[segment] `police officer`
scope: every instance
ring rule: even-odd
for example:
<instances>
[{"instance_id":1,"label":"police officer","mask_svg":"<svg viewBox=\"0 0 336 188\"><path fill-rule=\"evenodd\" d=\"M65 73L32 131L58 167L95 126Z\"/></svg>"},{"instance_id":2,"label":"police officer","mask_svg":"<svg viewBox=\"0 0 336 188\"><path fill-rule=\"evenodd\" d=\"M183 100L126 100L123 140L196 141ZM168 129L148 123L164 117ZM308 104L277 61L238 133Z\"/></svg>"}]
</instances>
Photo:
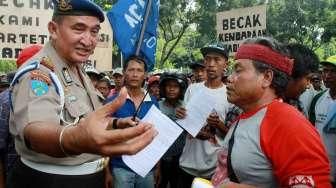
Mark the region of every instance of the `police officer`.
<instances>
[{"instance_id":1,"label":"police officer","mask_svg":"<svg viewBox=\"0 0 336 188\"><path fill-rule=\"evenodd\" d=\"M105 106L101 106L97 93L81 65L93 52L97 44L100 27L100 23L104 21L104 14L98 6L89 0L54 0L54 12L52 20L48 25L51 41L44 46L41 51L24 63L18 71L11 85L11 101L10 130L15 138L16 149L21 157L18 161L8 179L9 187L104 187L104 159L100 156L111 156L125 154L133 154L140 150L150 143L156 133L150 124L142 123L135 127L125 129L111 130L115 123L135 124L129 120L122 120L115 121L109 116L125 102L127 94L126 90L122 89L118 98Z\"/></svg>"}]
</instances>

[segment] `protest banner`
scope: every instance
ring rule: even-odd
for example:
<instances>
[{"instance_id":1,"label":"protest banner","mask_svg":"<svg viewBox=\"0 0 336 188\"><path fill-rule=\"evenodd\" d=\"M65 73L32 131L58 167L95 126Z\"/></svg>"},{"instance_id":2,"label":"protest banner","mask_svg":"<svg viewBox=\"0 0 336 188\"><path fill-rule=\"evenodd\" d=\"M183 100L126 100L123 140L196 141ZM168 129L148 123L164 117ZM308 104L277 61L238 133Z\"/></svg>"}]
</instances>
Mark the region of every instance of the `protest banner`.
<instances>
[{"instance_id":1,"label":"protest banner","mask_svg":"<svg viewBox=\"0 0 336 188\"><path fill-rule=\"evenodd\" d=\"M239 46L245 39L250 38L260 37L266 35L266 5L261 5L259 6L244 8L235 9L228 11L221 12L217 13L216 20L217 24L216 28L217 32L217 37L219 41L224 43L230 54L236 52Z\"/></svg>"}]
</instances>

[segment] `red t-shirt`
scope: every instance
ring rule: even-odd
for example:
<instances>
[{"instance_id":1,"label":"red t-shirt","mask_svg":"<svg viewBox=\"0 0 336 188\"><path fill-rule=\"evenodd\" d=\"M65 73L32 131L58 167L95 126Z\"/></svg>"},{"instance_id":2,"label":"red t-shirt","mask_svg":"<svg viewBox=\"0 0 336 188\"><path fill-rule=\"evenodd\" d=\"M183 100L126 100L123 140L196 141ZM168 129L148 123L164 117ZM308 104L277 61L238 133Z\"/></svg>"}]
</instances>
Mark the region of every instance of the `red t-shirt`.
<instances>
[{"instance_id":1,"label":"red t-shirt","mask_svg":"<svg viewBox=\"0 0 336 188\"><path fill-rule=\"evenodd\" d=\"M232 135L235 126L238 126L234 134L234 142L231 154L231 163L234 171L240 183L252 185L259 187L289 187L303 185L310 187L331 187L330 180L330 169L326 151L324 147L317 131L303 115L293 107L274 99L272 103L257 109L241 115L237 124L232 126L225 138L225 144L224 151L228 149L228 142ZM226 165L225 160L218 163ZM221 182L219 179L215 181ZM218 175L217 177L224 177Z\"/></svg>"}]
</instances>

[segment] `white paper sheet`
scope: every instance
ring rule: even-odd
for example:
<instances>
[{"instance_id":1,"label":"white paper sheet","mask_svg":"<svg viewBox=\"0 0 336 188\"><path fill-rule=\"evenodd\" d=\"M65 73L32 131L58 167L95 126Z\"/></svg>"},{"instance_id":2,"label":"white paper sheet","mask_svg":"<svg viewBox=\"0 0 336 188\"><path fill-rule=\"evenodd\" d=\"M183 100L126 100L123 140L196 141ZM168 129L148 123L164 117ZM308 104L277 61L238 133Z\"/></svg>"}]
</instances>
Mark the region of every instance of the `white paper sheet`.
<instances>
[{"instance_id":1,"label":"white paper sheet","mask_svg":"<svg viewBox=\"0 0 336 188\"><path fill-rule=\"evenodd\" d=\"M177 120L176 122L182 127L190 134L194 137L196 137L196 136L204 125L206 121L207 118L210 114L214 108L214 104L216 104L216 101L209 95L202 92L198 92L198 93L191 97L191 99L187 102L186 106L187 114L186 118Z\"/></svg>"},{"instance_id":2,"label":"white paper sheet","mask_svg":"<svg viewBox=\"0 0 336 188\"><path fill-rule=\"evenodd\" d=\"M135 155L123 155L122 158L126 165L139 175L145 177L160 159L169 148L175 141L183 131L177 124L161 112L157 107L153 105L147 113L146 116L140 121L152 123L157 131L158 131L158 135L154 139L151 144L146 147Z\"/></svg>"}]
</instances>

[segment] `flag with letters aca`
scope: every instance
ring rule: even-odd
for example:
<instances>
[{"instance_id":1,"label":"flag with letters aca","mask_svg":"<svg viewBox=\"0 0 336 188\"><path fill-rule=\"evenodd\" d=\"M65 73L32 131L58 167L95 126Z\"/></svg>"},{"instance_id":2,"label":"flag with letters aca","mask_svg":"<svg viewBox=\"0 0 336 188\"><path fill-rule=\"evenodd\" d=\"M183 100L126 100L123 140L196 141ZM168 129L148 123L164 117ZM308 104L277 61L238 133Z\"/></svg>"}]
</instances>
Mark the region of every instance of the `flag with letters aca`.
<instances>
[{"instance_id":1,"label":"flag with letters aca","mask_svg":"<svg viewBox=\"0 0 336 188\"><path fill-rule=\"evenodd\" d=\"M145 14L147 4L147 0L119 0L112 8L107 14L109 20L113 30L114 36L115 41L126 59L130 56L135 54ZM141 47L140 54L147 62L148 71L154 69L157 38L157 28L159 17L159 8L160 0L152 0L152 4L150 13L148 18L147 25L145 30L144 39Z\"/></svg>"}]
</instances>

